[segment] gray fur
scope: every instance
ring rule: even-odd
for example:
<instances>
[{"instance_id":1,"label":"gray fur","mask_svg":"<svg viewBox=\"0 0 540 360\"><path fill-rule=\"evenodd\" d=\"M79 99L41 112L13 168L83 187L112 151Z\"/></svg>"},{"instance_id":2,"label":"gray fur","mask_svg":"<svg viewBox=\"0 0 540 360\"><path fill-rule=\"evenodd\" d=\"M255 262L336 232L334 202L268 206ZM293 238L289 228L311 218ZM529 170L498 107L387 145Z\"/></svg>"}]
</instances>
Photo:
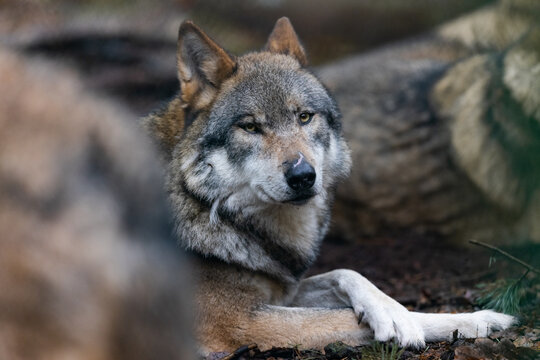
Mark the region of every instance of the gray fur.
<instances>
[{"instance_id":1,"label":"gray fur","mask_svg":"<svg viewBox=\"0 0 540 360\"><path fill-rule=\"evenodd\" d=\"M288 56L264 53L264 57L255 53L237 59L237 71L220 89L210 110L201 114L187 130L185 137L177 144L171 164L168 185L175 212L177 235L182 246L205 256L210 256L290 281L300 276L315 259L317 248L328 227L330 191L338 178L348 174L350 161L347 147L340 132L339 115L335 102L316 78ZM317 159L312 159L319 170L318 196L304 207L274 201L266 202L257 197L252 189L254 180L245 174L253 170L246 168L246 164L263 164L258 171L271 177L270 185L282 202L291 196L280 165L261 145L262 136L270 134L285 137L299 125L295 114L305 110L319 114L319 132L308 132L308 146L319 154ZM236 121L253 114L264 134L252 134L252 138L260 138L256 143L243 143L238 137ZM290 213L290 223L272 221L276 213ZM300 226L294 221L294 217L306 217L311 225ZM215 166L213 156L225 162L225 167ZM329 156L331 144L337 149L337 156ZM287 235L279 229L286 226ZM274 239L282 239L277 244Z\"/></svg>"}]
</instances>

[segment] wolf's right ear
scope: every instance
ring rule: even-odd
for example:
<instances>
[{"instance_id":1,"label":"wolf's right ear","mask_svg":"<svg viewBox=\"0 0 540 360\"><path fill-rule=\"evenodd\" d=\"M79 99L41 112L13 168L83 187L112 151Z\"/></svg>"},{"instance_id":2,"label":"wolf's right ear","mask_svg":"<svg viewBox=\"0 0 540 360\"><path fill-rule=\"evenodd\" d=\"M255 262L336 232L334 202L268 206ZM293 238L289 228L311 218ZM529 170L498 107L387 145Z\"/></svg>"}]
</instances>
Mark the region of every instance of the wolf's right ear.
<instances>
[{"instance_id":1,"label":"wolf's right ear","mask_svg":"<svg viewBox=\"0 0 540 360\"><path fill-rule=\"evenodd\" d=\"M178 77L181 85L182 101L186 104L191 104L195 95L208 89L214 89L219 87L221 83L233 73L236 66L234 59L222 48L211 39L198 27L192 21L185 21L179 29L177 60Z\"/></svg>"},{"instance_id":2,"label":"wolf's right ear","mask_svg":"<svg viewBox=\"0 0 540 360\"><path fill-rule=\"evenodd\" d=\"M300 42L296 33L290 21L287 17L283 17L278 19L269 37L265 46L265 50L276 53L279 53L289 55L297 59L302 66L307 66L307 57L304 49Z\"/></svg>"}]
</instances>

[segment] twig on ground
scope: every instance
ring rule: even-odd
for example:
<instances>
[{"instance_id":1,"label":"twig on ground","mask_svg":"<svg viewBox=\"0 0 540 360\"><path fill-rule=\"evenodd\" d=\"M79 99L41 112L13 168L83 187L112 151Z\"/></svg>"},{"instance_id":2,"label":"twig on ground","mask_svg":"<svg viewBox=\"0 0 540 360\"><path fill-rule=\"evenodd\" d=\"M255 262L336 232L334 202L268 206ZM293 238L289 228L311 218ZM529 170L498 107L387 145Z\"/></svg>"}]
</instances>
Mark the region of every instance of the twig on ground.
<instances>
[{"instance_id":1,"label":"twig on ground","mask_svg":"<svg viewBox=\"0 0 540 360\"><path fill-rule=\"evenodd\" d=\"M247 345L242 346L234 351L234 352L220 359L221 360L232 360L237 358L241 355L250 350L257 348L257 344L253 344L255 343Z\"/></svg>"},{"instance_id":2,"label":"twig on ground","mask_svg":"<svg viewBox=\"0 0 540 360\"><path fill-rule=\"evenodd\" d=\"M479 241L473 240L469 240L470 243L476 245L484 247L496 252L517 263L521 265L527 269L528 271L533 272L537 274L540 274L540 270L528 264L523 261L504 251L492 245L484 243Z\"/></svg>"}]
</instances>

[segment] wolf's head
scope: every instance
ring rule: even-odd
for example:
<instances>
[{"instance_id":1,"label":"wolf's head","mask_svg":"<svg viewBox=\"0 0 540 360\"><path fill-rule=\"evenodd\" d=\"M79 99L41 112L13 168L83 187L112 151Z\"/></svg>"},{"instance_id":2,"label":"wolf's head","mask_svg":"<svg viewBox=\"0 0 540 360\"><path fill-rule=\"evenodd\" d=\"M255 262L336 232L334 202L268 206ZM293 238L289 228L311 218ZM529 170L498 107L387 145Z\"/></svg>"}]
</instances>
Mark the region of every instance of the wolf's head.
<instances>
[{"instance_id":1,"label":"wolf's head","mask_svg":"<svg viewBox=\"0 0 540 360\"><path fill-rule=\"evenodd\" d=\"M210 204L236 210L254 207L302 205L317 197L327 200L327 192L338 178L347 174L350 167L349 151L341 134L340 116L335 102L318 79L305 68L306 56L288 18L281 18L276 24L263 51L248 54L237 58L230 55L191 22L186 22L180 27L178 45L178 73L182 92L176 104L176 111L183 112L185 132L173 150L171 166L177 170L171 181L182 182L183 189Z\"/></svg>"}]
</instances>

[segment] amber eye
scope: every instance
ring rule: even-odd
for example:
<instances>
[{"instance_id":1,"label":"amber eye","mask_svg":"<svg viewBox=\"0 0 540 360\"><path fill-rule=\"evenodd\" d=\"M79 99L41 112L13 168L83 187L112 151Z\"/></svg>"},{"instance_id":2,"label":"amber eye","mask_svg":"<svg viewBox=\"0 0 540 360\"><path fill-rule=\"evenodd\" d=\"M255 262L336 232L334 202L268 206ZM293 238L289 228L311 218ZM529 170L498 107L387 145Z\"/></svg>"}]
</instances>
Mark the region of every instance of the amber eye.
<instances>
[{"instance_id":1,"label":"amber eye","mask_svg":"<svg viewBox=\"0 0 540 360\"><path fill-rule=\"evenodd\" d=\"M299 120L301 124L301 125L305 125L309 123L311 120L313 116L313 114L305 112L303 112L299 114Z\"/></svg>"},{"instance_id":2,"label":"amber eye","mask_svg":"<svg viewBox=\"0 0 540 360\"><path fill-rule=\"evenodd\" d=\"M246 123L248 124L244 124L241 126L246 132L251 133L256 133L258 129L256 125L252 123Z\"/></svg>"}]
</instances>

